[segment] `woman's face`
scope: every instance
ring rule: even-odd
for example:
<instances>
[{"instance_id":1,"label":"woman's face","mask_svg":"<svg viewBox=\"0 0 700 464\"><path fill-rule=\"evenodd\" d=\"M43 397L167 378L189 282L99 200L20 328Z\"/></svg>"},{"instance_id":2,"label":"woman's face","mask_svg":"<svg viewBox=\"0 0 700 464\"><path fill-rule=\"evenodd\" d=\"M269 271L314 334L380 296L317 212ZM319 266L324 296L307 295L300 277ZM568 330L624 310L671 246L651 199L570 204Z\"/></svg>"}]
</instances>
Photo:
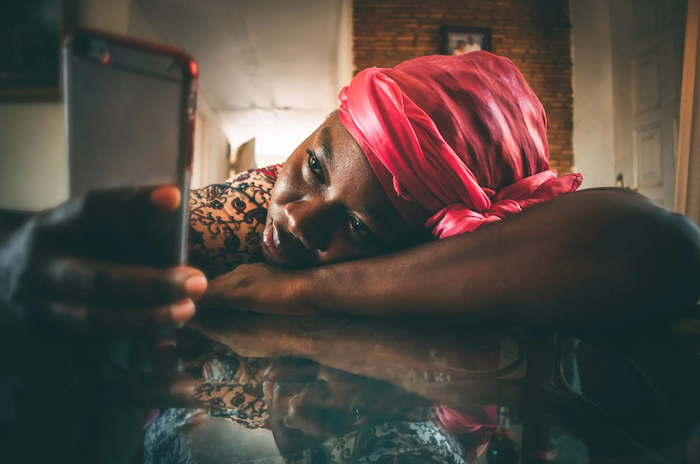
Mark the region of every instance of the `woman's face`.
<instances>
[{"instance_id":1,"label":"woman's face","mask_svg":"<svg viewBox=\"0 0 700 464\"><path fill-rule=\"evenodd\" d=\"M280 360L267 374L263 384L270 426L280 453L286 458L332 438L342 436L366 424L381 422L391 419L391 415L403 410L422 405L425 401L388 384L347 373L313 363L299 360Z\"/></svg>"},{"instance_id":2,"label":"woman's face","mask_svg":"<svg viewBox=\"0 0 700 464\"><path fill-rule=\"evenodd\" d=\"M408 226L392 205L360 147L340 122L337 113L333 114L296 149L284 165L273 190L263 237L263 254L268 262L285 267L308 267L382 254L404 247L417 241L408 237Z\"/></svg>"}]
</instances>

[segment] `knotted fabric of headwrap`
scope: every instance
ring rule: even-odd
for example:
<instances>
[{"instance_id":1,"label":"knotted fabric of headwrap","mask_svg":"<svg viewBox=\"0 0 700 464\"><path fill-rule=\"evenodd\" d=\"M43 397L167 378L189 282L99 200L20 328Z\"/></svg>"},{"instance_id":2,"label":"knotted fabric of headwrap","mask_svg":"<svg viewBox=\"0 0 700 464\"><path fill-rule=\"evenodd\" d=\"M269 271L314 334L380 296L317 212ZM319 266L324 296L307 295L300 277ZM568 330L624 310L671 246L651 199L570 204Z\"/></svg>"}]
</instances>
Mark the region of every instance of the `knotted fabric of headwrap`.
<instances>
[{"instance_id":1,"label":"knotted fabric of headwrap","mask_svg":"<svg viewBox=\"0 0 700 464\"><path fill-rule=\"evenodd\" d=\"M444 238L473 231L483 225L516 213L529 206L576 190L582 182L581 174L571 174L558 178L555 171L549 169L544 108L511 60L482 51L457 56L426 56L409 61L392 68L368 68L357 74L349 85L341 90L339 116L342 123L359 144L395 207L411 227L430 229L434 238Z\"/></svg>"}]
</instances>

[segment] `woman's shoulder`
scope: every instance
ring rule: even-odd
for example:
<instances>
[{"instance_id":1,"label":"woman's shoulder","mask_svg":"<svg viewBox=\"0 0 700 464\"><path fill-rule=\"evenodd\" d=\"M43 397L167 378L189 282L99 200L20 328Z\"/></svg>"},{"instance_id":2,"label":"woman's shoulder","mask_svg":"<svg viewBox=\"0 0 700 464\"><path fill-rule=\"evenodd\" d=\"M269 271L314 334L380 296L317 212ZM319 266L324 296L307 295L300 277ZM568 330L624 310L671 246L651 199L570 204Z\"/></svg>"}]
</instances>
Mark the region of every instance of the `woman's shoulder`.
<instances>
[{"instance_id":1,"label":"woman's shoulder","mask_svg":"<svg viewBox=\"0 0 700 464\"><path fill-rule=\"evenodd\" d=\"M239 173L220 184L213 184L201 189L191 190L189 196L190 221L189 250L188 257L190 264L204 271L210 279L233 269L239 265L263 260L261 248L261 235L264 228L272 190L282 165L275 165Z\"/></svg>"},{"instance_id":2,"label":"woman's shoulder","mask_svg":"<svg viewBox=\"0 0 700 464\"><path fill-rule=\"evenodd\" d=\"M248 196L255 191L259 191L266 195L260 198L269 202L269 195L277 179L279 172L283 165L279 164L260 168L256 168L236 174L220 184L212 184L200 189L195 189L190 191L190 198L206 200L215 200L221 197L228 197L237 195Z\"/></svg>"},{"instance_id":3,"label":"woman's shoulder","mask_svg":"<svg viewBox=\"0 0 700 464\"><path fill-rule=\"evenodd\" d=\"M249 170L237 174L225 181L225 185L228 185L232 188L240 189L241 188L245 189L247 185L273 186L276 181L283 164L278 164Z\"/></svg>"}]
</instances>

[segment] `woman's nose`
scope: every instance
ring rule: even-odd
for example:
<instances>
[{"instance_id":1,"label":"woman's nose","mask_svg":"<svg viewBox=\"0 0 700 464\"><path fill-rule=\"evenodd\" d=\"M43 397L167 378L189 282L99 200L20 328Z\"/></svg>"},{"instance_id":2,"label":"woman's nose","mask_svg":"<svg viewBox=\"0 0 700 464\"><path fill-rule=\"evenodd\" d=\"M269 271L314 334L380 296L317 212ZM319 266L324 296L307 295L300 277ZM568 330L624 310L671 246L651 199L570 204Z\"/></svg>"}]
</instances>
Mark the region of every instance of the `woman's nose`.
<instances>
[{"instance_id":1,"label":"woman's nose","mask_svg":"<svg viewBox=\"0 0 700 464\"><path fill-rule=\"evenodd\" d=\"M289 402L287 414L283 421L285 427L303 430L306 434L318 432L322 427L319 411L321 407L312 391L306 388L303 391L291 398Z\"/></svg>"},{"instance_id":2,"label":"woman's nose","mask_svg":"<svg viewBox=\"0 0 700 464\"><path fill-rule=\"evenodd\" d=\"M323 406L322 404L323 400L323 396L320 391L318 379L309 382L295 395L290 399L290 408L303 409L314 408Z\"/></svg>"},{"instance_id":3,"label":"woman's nose","mask_svg":"<svg viewBox=\"0 0 700 464\"><path fill-rule=\"evenodd\" d=\"M284 208L284 212L286 216L289 232L302 242L307 249L314 251L326 251L329 241L330 219L327 214L328 210L328 206L320 199L316 198L310 199L303 199L287 203Z\"/></svg>"}]
</instances>

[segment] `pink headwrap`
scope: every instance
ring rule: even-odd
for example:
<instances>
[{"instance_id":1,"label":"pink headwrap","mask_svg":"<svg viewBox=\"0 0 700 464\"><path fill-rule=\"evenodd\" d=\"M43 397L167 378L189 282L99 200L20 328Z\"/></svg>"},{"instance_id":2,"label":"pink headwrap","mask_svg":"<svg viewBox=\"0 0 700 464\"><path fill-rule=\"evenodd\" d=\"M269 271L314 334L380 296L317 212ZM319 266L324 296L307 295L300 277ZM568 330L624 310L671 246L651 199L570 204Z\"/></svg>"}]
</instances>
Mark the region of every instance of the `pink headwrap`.
<instances>
[{"instance_id":1,"label":"pink headwrap","mask_svg":"<svg viewBox=\"0 0 700 464\"><path fill-rule=\"evenodd\" d=\"M395 207L408 223L417 228L429 228L435 238L443 238L473 231L483 225L516 213L526 207L576 190L582 182L581 174L571 174L557 179L555 171L549 169L546 118L543 107L514 64L506 58L480 51L458 56L426 56L409 61L392 68L368 68L357 74L350 85L340 91L339 119L359 144Z\"/></svg>"}]
</instances>

